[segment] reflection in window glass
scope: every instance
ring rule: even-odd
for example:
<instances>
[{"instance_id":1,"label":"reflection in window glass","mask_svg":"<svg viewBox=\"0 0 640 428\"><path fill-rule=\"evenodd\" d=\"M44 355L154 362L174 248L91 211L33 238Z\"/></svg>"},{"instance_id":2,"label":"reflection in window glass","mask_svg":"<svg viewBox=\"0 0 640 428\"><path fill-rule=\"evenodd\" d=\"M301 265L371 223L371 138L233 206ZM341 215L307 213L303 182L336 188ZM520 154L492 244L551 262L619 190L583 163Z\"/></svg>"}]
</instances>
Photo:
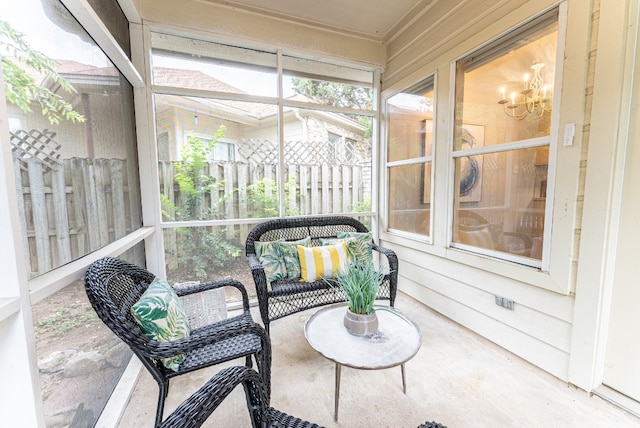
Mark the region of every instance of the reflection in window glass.
<instances>
[{"instance_id":1,"label":"reflection in window glass","mask_svg":"<svg viewBox=\"0 0 640 428\"><path fill-rule=\"evenodd\" d=\"M24 41L33 52L15 56L11 49L3 50L4 74L8 83L5 87L11 131L11 143L18 170L18 205L22 212L21 219L30 278L44 273L107 245L140 227L142 222L134 122L132 87L77 22L59 2L42 2L34 0L3 2L2 18L19 33L15 37L3 29L2 42L14 47ZM31 61L40 61L49 65L39 74L29 65ZM34 94L23 98L20 94Z\"/></svg>"},{"instance_id":2,"label":"reflection in window glass","mask_svg":"<svg viewBox=\"0 0 640 428\"><path fill-rule=\"evenodd\" d=\"M89 427L94 426L133 354L128 346L105 325L93 309L87 298L84 287L84 282L80 280L74 282L38 303L32 306L35 339L46 426L76 426ZM144 244L140 243L134 248L118 257L144 267Z\"/></svg>"},{"instance_id":3,"label":"reflection in window glass","mask_svg":"<svg viewBox=\"0 0 640 428\"><path fill-rule=\"evenodd\" d=\"M456 190L454 200L453 244L500 258L540 266L545 220L551 116L556 64L558 21L558 11L554 10L535 19L508 35L457 62L456 67L456 95L454 149ZM504 150L499 146L509 143Z\"/></svg>"},{"instance_id":4,"label":"reflection in window glass","mask_svg":"<svg viewBox=\"0 0 640 428\"><path fill-rule=\"evenodd\" d=\"M429 78L412 87L387 99L388 132L387 137L388 201L388 228L424 235L430 235L430 221L433 139L433 108L434 92L433 79Z\"/></svg>"},{"instance_id":5,"label":"reflection in window glass","mask_svg":"<svg viewBox=\"0 0 640 428\"><path fill-rule=\"evenodd\" d=\"M477 52L472 54L456 63L456 143L455 150L470 148L460 146L462 128L466 125L477 125L484 126L486 135L484 145L489 146L541 137L548 137L550 133L550 122L556 65L557 39L557 9L520 28L512 37L508 35Z\"/></svg>"},{"instance_id":6,"label":"reflection in window glass","mask_svg":"<svg viewBox=\"0 0 640 428\"><path fill-rule=\"evenodd\" d=\"M431 198L431 163L415 163L406 165L389 168L389 188L394 190L389 196L389 228L425 235L429 235L430 229L430 211L427 207Z\"/></svg>"},{"instance_id":7,"label":"reflection in window glass","mask_svg":"<svg viewBox=\"0 0 640 428\"><path fill-rule=\"evenodd\" d=\"M540 158L546 163L547 147L525 149L501 152L493 154L456 158L456 170L468 177L474 167L483 172L476 178L483 181L482 192L476 192L475 187L465 184L465 177L457 177L460 183L460 209L456 211L453 242L530 258L541 258L542 236L545 224L544 209L546 193L546 164L538 164ZM505 177L509 177L512 181L509 186L505 186ZM465 185L472 190L463 195ZM485 202L481 205L476 202L480 197ZM519 171L510 178L508 172Z\"/></svg>"}]
</instances>

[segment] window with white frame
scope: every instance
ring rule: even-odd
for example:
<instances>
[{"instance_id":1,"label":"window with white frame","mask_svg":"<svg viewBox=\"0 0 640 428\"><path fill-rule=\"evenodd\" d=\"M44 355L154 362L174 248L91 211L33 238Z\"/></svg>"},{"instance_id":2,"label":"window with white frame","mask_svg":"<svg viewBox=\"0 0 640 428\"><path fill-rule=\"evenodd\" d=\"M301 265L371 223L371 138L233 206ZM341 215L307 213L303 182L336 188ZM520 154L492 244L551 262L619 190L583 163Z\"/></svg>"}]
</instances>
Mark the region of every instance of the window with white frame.
<instances>
[{"instance_id":1,"label":"window with white frame","mask_svg":"<svg viewBox=\"0 0 640 428\"><path fill-rule=\"evenodd\" d=\"M387 150L386 161L388 181L388 229L429 236L431 228L432 181L434 96L434 78L430 77L389 98L386 103L387 125Z\"/></svg>"},{"instance_id":2,"label":"window with white frame","mask_svg":"<svg viewBox=\"0 0 640 428\"><path fill-rule=\"evenodd\" d=\"M169 145L171 160L161 159L160 183L167 273L170 279L234 275L248 267L242 256L243 238L251 226L251 222L237 220L260 219L280 216L363 212L362 220L367 221L371 214L371 137L377 112L373 107L373 71L299 57L281 52L261 50L152 32L152 72L157 136L168 135L168 143L159 138L158 144ZM344 160L347 149L359 159L348 163ZM183 222L200 221L202 225L184 227ZM345 138L354 148L345 148Z\"/></svg>"},{"instance_id":3,"label":"window with white frame","mask_svg":"<svg viewBox=\"0 0 640 428\"><path fill-rule=\"evenodd\" d=\"M455 63L455 116L452 158L454 166L454 178L452 246L471 251L533 266L541 266L543 240L549 223L545 217L545 209L547 204L549 152L553 103L558 33L558 10L553 10L519 27L505 36L467 55Z\"/></svg>"}]
</instances>

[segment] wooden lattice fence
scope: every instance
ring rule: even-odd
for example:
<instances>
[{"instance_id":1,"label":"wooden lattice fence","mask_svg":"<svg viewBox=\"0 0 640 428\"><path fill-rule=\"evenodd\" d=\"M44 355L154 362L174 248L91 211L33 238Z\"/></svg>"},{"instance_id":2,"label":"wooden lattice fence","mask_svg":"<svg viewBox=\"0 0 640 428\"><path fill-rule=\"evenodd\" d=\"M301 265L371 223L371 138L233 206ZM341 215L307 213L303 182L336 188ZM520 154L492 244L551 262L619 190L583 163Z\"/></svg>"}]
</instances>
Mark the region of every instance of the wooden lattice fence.
<instances>
[{"instance_id":1,"label":"wooden lattice fence","mask_svg":"<svg viewBox=\"0 0 640 428\"><path fill-rule=\"evenodd\" d=\"M362 165L338 165L332 166L326 165L288 165L285 170L286 196L286 207L289 213L303 215L338 213L354 210L365 198L365 185ZM250 186L265 179L275 183L277 178L277 164L263 164L254 166L244 163L222 162L209 162L204 173L214 177L221 186L213 186L211 190L201 196L200 206L206 207L215 213L216 218L258 218L260 214L253 211L250 202L252 198ZM179 187L175 180L175 166L172 162L164 161L159 164L161 193L179 207L181 198ZM167 266L171 267L176 265L179 252L175 230L165 230L164 237ZM226 228L227 239L242 245L251 225L241 224ZM168 215L176 214L169 210ZM267 188L266 192L275 191ZM278 196L269 194L265 196Z\"/></svg>"},{"instance_id":2,"label":"wooden lattice fence","mask_svg":"<svg viewBox=\"0 0 640 428\"><path fill-rule=\"evenodd\" d=\"M45 132L40 137L33 133L11 134L14 151L14 166L19 211L22 225L24 247L28 249L25 259L33 277L104 246L126 235L141 226L141 218L137 183L130 192L126 160L114 159L59 159L59 145L53 140L54 134ZM366 186L363 167L358 165L319 165L293 164L286 167L285 176L288 212L302 215L336 213L351 211L364 199ZM256 165L228 162L210 162L205 170L221 184L202 196L202 203L216 213L216 218L243 218L258 217L247 202L250 198L250 186L264 179L277 181L277 166L272 163ZM175 165L170 162L159 162L160 192L179 207L182 195L175 179ZM175 229L167 229L165 235L169 267L177 262L171 258L175 253ZM235 225L226 229L228 238L242 241L248 232L249 225Z\"/></svg>"}]
</instances>

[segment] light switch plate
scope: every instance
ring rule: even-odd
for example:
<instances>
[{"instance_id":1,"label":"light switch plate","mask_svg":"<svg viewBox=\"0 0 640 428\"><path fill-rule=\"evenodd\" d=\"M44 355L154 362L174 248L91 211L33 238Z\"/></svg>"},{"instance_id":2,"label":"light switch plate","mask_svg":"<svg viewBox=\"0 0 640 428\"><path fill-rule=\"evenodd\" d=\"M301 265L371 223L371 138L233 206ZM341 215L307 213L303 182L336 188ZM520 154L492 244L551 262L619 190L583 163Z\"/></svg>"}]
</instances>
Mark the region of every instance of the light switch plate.
<instances>
[{"instance_id":1,"label":"light switch plate","mask_svg":"<svg viewBox=\"0 0 640 428\"><path fill-rule=\"evenodd\" d=\"M575 134L575 123L569 123L565 125L563 143L564 146L571 146L573 145L573 141Z\"/></svg>"}]
</instances>

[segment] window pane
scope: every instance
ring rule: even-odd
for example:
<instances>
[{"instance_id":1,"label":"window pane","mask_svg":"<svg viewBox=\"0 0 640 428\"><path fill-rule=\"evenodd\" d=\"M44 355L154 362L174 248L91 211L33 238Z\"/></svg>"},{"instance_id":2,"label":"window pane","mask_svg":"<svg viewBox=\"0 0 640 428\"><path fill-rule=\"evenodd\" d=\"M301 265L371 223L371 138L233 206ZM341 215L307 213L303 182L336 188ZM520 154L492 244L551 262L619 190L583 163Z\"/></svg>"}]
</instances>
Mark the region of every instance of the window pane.
<instances>
[{"instance_id":1,"label":"window pane","mask_svg":"<svg viewBox=\"0 0 640 428\"><path fill-rule=\"evenodd\" d=\"M301 101L310 101L332 106L347 107L356 109L373 110L373 72L323 62L297 58L284 55L283 60L283 91L285 98Z\"/></svg>"},{"instance_id":2,"label":"window pane","mask_svg":"<svg viewBox=\"0 0 640 428\"><path fill-rule=\"evenodd\" d=\"M430 235L430 217L431 185L431 163L422 163L393 167L389 168L389 228L426 235Z\"/></svg>"},{"instance_id":3,"label":"window pane","mask_svg":"<svg viewBox=\"0 0 640 428\"><path fill-rule=\"evenodd\" d=\"M427 156L432 156L433 126L433 103L434 91L433 86L430 81L427 85L422 84L416 91L408 91L397 94L387 100L388 127L387 148L387 161L391 162Z\"/></svg>"},{"instance_id":4,"label":"window pane","mask_svg":"<svg viewBox=\"0 0 640 428\"><path fill-rule=\"evenodd\" d=\"M161 194L163 201L163 212L165 221L225 219L278 216L277 170L278 152L276 120L277 108L272 105L235 101L161 95L155 95Z\"/></svg>"},{"instance_id":5,"label":"window pane","mask_svg":"<svg viewBox=\"0 0 640 428\"><path fill-rule=\"evenodd\" d=\"M31 49L40 53L31 55L30 60L38 59L52 66L46 73L35 72L24 58L4 57L5 92L8 102L8 112L18 185L18 205L21 212L23 240L28 249L25 255L32 278L100 248L139 228L142 224L132 87L60 2L41 2L37 0L10 0L2 3L2 17L18 31L24 33L23 40ZM14 45L19 42L2 30L4 42ZM20 97L31 92L33 96Z\"/></svg>"},{"instance_id":6,"label":"window pane","mask_svg":"<svg viewBox=\"0 0 640 428\"><path fill-rule=\"evenodd\" d=\"M557 10L548 16L546 15L524 26L520 29L458 62L456 76L456 142L460 141L460 129L466 125L480 125L486 127L485 145L489 146L550 135L553 87L556 64L557 38ZM463 149L456 143L455 150Z\"/></svg>"},{"instance_id":7,"label":"window pane","mask_svg":"<svg viewBox=\"0 0 640 428\"><path fill-rule=\"evenodd\" d=\"M78 280L48 297L32 307L40 383L42 395L46 426L75 426L90 427L94 426L122 374L133 354L130 350L99 318L88 301L83 280ZM144 243L140 244L119 257L144 267Z\"/></svg>"},{"instance_id":8,"label":"window pane","mask_svg":"<svg viewBox=\"0 0 640 428\"><path fill-rule=\"evenodd\" d=\"M371 133L372 119L368 117L331 113L309 109L295 109L285 108L284 116L285 160L285 179L286 215L322 214L354 212L367 212L371 210Z\"/></svg>"},{"instance_id":9,"label":"window pane","mask_svg":"<svg viewBox=\"0 0 640 428\"><path fill-rule=\"evenodd\" d=\"M431 157L433 153L433 107L434 93L433 78L429 78L408 89L387 99L387 115L388 119L387 132L387 163L405 161L401 165L393 164L388 167L389 228L425 235L430 235L431 178L432 170L430 161L418 161L418 159Z\"/></svg>"},{"instance_id":10,"label":"window pane","mask_svg":"<svg viewBox=\"0 0 640 428\"><path fill-rule=\"evenodd\" d=\"M244 255L243 247L245 238L252 227L249 225L230 225L226 226L172 228L163 230L165 253L165 260L168 280L171 284L192 281L204 281L231 277L243 283L251 295L255 297L253 289L253 280ZM229 289L227 293L230 300L238 300L239 294Z\"/></svg>"},{"instance_id":11,"label":"window pane","mask_svg":"<svg viewBox=\"0 0 640 428\"><path fill-rule=\"evenodd\" d=\"M154 84L158 85L242 94L276 96L276 57L274 53L265 52L174 36L152 33L153 59L153 76Z\"/></svg>"},{"instance_id":12,"label":"window pane","mask_svg":"<svg viewBox=\"0 0 640 428\"><path fill-rule=\"evenodd\" d=\"M544 212L546 192L548 147L542 147L502 152L496 154L462 157L456 159L456 178L460 184L456 200L453 241L457 243L540 260L545 219Z\"/></svg>"},{"instance_id":13,"label":"window pane","mask_svg":"<svg viewBox=\"0 0 640 428\"><path fill-rule=\"evenodd\" d=\"M553 87L555 77L559 11L555 9L526 23L509 34L458 61L456 73L456 98L454 139L455 179L453 242L499 258L535 265L542 259L542 244L544 232L547 178ZM523 146L537 146L482 155L488 146L498 150L503 143L519 143Z\"/></svg>"}]
</instances>

